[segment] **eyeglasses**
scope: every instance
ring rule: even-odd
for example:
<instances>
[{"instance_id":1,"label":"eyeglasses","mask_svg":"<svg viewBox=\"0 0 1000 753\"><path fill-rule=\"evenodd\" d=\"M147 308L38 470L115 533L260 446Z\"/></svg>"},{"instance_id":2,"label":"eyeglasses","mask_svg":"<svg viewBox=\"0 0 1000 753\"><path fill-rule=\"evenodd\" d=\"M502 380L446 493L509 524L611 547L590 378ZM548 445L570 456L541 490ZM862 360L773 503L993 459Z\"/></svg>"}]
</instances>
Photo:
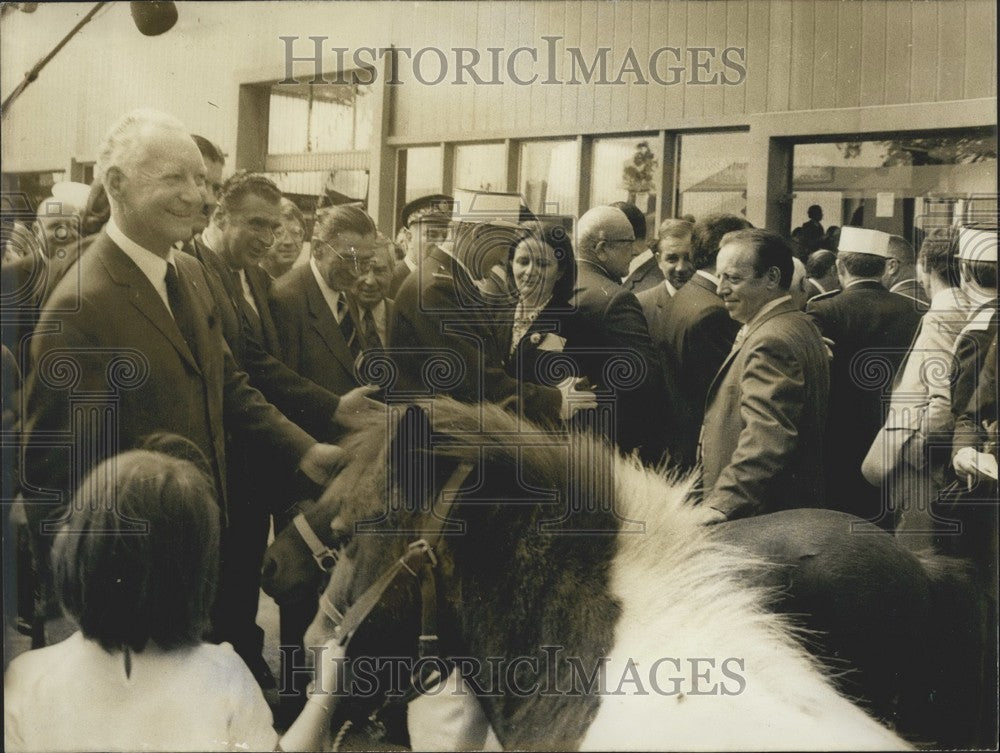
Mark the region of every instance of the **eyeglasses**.
<instances>
[{"instance_id":1,"label":"eyeglasses","mask_svg":"<svg viewBox=\"0 0 1000 753\"><path fill-rule=\"evenodd\" d=\"M370 255L359 259L358 254L372 251L370 246L357 247L355 246L342 246L342 253L334 246L326 241L318 240L314 240L313 244L320 244L326 247L340 260L348 264L347 271L357 276L368 274L376 265L376 261L375 257Z\"/></svg>"},{"instance_id":2,"label":"eyeglasses","mask_svg":"<svg viewBox=\"0 0 1000 753\"><path fill-rule=\"evenodd\" d=\"M259 238L266 238L272 240L276 237L281 230L282 225L273 225L268 221L262 218L253 218L249 220L245 220L238 218L239 222L250 230L255 235Z\"/></svg>"},{"instance_id":3,"label":"eyeglasses","mask_svg":"<svg viewBox=\"0 0 1000 753\"><path fill-rule=\"evenodd\" d=\"M623 243L631 244L635 242L635 237L631 238L621 238L617 239L607 238L601 239L607 244L625 244Z\"/></svg>"}]
</instances>

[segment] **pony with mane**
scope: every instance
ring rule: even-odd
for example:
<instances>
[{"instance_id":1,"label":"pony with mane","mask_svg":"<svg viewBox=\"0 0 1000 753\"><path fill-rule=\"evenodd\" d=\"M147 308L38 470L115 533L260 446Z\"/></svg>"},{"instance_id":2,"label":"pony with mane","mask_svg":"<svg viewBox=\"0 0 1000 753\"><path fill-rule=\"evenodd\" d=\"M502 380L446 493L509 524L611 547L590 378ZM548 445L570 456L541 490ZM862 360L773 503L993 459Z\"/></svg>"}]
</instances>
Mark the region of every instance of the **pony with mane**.
<instances>
[{"instance_id":1,"label":"pony with mane","mask_svg":"<svg viewBox=\"0 0 1000 753\"><path fill-rule=\"evenodd\" d=\"M910 746L836 688L841 677L805 648L803 641L817 638L774 609L785 583L763 544L756 553L724 529L759 531L760 522L706 527L703 510L687 501L689 482L644 467L590 434L553 435L497 407L435 399L424 410L415 408L353 433L341 444L353 460L334 478L307 516L326 527L342 551L321 599L332 608L320 609L306 642L318 646L341 628L341 620L384 574L396 567L415 541L435 530L432 601L437 640L431 658L441 657L442 674L453 672L478 700L469 713L482 715L502 747L518 749L902 749ZM345 635L351 657L409 657L419 664L418 639L427 617L426 585L414 578L385 591L377 606ZM281 593L297 550L290 532L276 539L265 562L265 588ZM842 530L841 513L794 510L775 514L820 513L818 530ZM506 662L507 671L497 685L497 665Z\"/></svg>"}]
</instances>

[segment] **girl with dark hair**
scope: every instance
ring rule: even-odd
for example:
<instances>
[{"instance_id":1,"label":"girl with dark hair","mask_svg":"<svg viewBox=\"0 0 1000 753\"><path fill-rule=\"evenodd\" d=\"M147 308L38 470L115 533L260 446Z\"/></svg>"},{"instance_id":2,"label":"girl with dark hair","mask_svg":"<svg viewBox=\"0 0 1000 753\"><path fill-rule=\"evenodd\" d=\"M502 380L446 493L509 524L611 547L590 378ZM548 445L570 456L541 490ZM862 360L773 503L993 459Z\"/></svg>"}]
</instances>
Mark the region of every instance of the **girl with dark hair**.
<instances>
[{"instance_id":1,"label":"girl with dark hair","mask_svg":"<svg viewBox=\"0 0 1000 753\"><path fill-rule=\"evenodd\" d=\"M218 572L219 514L211 479L192 462L155 451L133 450L102 462L85 478L55 539L52 555L55 584L64 610L80 629L65 641L20 655L5 673L5 746L7 750L81 750L81 744L92 750L273 750L278 741L268 706L251 672L229 645L204 643ZM315 695L280 743L292 750L320 750L327 742L332 699L325 693ZM338 674L327 664L343 654L333 645L325 650L322 676L328 680Z\"/></svg>"}]
</instances>

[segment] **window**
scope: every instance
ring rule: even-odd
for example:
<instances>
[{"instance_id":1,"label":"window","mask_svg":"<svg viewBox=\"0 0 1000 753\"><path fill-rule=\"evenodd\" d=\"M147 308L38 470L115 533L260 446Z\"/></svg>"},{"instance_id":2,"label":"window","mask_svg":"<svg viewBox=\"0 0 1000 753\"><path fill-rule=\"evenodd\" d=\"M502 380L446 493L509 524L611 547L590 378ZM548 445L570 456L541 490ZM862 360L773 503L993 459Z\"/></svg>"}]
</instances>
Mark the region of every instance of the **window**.
<instances>
[{"instance_id":1,"label":"window","mask_svg":"<svg viewBox=\"0 0 1000 753\"><path fill-rule=\"evenodd\" d=\"M895 139L832 143L796 144L793 149L793 183L792 228L799 227L806 221L808 207L816 204L822 208L824 226L845 224L881 230L919 243L921 232L934 225L996 219L997 137L992 131L964 130L903 137Z\"/></svg>"},{"instance_id":2,"label":"window","mask_svg":"<svg viewBox=\"0 0 1000 753\"><path fill-rule=\"evenodd\" d=\"M654 135L637 137L595 139L593 143L590 200L590 205L595 206L621 201L632 202L648 215L656 211L656 200L662 163Z\"/></svg>"},{"instance_id":3,"label":"window","mask_svg":"<svg viewBox=\"0 0 1000 753\"><path fill-rule=\"evenodd\" d=\"M347 83L315 85L277 83L270 86L267 154L293 154L339 152L365 150L369 148L374 112L371 86Z\"/></svg>"},{"instance_id":4,"label":"window","mask_svg":"<svg viewBox=\"0 0 1000 753\"><path fill-rule=\"evenodd\" d=\"M506 191L506 150L503 142L493 144L463 144L455 147L454 163L454 185L456 189L502 192Z\"/></svg>"},{"instance_id":5,"label":"window","mask_svg":"<svg viewBox=\"0 0 1000 753\"><path fill-rule=\"evenodd\" d=\"M711 213L726 213L746 215L747 160L748 134L744 132L720 132L700 134L682 134L679 138L679 153L677 183L678 195L676 216L690 214L698 218Z\"/></svg>"},{"instance_id":6,"label":"window","mask_svg":"<svg viewBox=\"0 0 1000 753\"><path fill-rule=\"evenodd\" d=\"M425 195L441 193L442 189L442 176L443 154L440 146L410 148L406 150L406 168L405 193L404 204Z\"/></svg>"},{"instance_id":7,"label":"window","mask_svg":"<svg viewBox=\"0 0 1000 753\"><path fill-rule=\"evenodd\" d=\"M578 166L576 141L542 141L522 143L520 149L520 164L519 189L529 209L538 214L575 214L577 190L577 176Z\"/></svg>"}]
</instances>

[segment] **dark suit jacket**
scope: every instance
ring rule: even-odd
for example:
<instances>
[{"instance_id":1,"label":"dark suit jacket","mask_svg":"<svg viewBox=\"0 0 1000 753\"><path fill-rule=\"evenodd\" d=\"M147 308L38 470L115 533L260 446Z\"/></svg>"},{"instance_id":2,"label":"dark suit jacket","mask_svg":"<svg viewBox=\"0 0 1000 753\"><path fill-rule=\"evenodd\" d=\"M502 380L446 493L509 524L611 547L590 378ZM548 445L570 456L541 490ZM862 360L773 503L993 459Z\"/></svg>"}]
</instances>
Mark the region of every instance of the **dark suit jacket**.
<instances>
[{"instance_id":1,"label":"dark suit jacket","mask_svg":"<svg viewBox=\"0 0 1000 753\"><path fill-rule=\"evenodd\" d=\"M655 255L636 269L626 278L622 284L624 288L638 295L639 293L653 288L663 283L665 277L659 265Z\"/></svg>"},{"instance_id":2,"label":"dark suit jacket","mask_svg":"<svg viewBox=\"0 0 1000 753\"><path fill-rule=\"evenodd\" d=\"M395 298L404 280L410 275L411 271L405 260L400 259L396 264L393 270L389 291L389 297Z\"/></svg>"},{"instance_id":3,"label":"dark suit jacket","mask_svg":"<svg viewBox=\"0 0 1000 753\"><path fill-rule=\"evenodd\" d=\"M571 352L581 372L597 389L599 400L613 408L616 443L627 452L638 448L643 461L658 462L663 451L662 440L665 420L662 413L664 388L660 359L654 347L640 306L634 294L621 287L600 265L584 260L578 260L576 286L570 302L578 311L568 337L573 344Z\"/></svg>"},{"instance_id":4,"label":"dark suit jacket","mask_svg":"<svg viewBox=\"0 0 1000 753\"><path fill-rule=\"evenodd\" d=\"M223 337L220 316L201 263L185 254L175 254L181 285L188 299L195 328L195 349L189 348L162 299L135 263L103 232L80 261L82 286L77 310L65 312L76 291L68 276L58 285L44 309L31 350L33 367L27 388L27 415L25 425L27 483L36 487L25 495L62 503L91 465L117 452L138 446L147 434L161 430L185 436L201 449L210 463L225 510L226 490L225 433L234 433L270 452L276 464L295 467L314 439L287 419L250 385L246 373L239 369ZM51 510L46 506L29 504L35 521ZM73 465L66 446L73 447L82 464ZM82 414L70 411L73 404L85 404L89 411Z\"/></svg>"},{"instance_id":5,"label":"dark suit jacket","mask_svg":"<svg viewBox=\"0 0 1000 753\"><path fill-rule=\"evenodd\" d=\"M706 493L705 503L727 514L731 518L767 513L792 507L823 507L823 441L830 384L830 371L827 353L818 330L810 318L786 300L749 325L741 345L728 356L709 388L701 445Z\"/></svg>"},{"instance_id":6,"label":"dark suit jacket","mask_svg":"<svg viewBox=\"0 0 1000 753\"><path fill-rule=\"evenodd\" d=\"M925 290L918 280L914 278L910 278L898 282L890 287L890 292L903 296L911 300L916 310L922 313L927 311L930 306L930 301Z\"/></svg>"},{"instance_id":7,"label":"dark suit jacket","mask_svg":"<svg viewBox=\"0 0 1000 753\"><path fill-rule=\"evenodd\" d=\"M506 360L493 311L486 304L479 290L468 274L450 255L436 247L430 251L418 271L407 277L396 297L390 348L399 372L398 382L389 392L389 397L447 395L466 403L514 401L529 419L548 424L558 422L562 397L557 389L528 382L520 382L505 372L504 364ZM457 376L439 379L448 370ZM435 364L448 365L437 369Z\"/></svg>"},{"instance_id":8,"label":"dark suit jacket","mask_svg":"<svg viewBox=\"0 0 1000 753\"><path fill-rule=\"evenodd\" d=\"M862 281L838 292L817 297L808 302L806 311L816 322L822 334L832 341L833 358L826 449L827 501L829 507L874 520L881 512L881 491L866 482L860 471L862 462L884 420L883 395L890 390L903 358L910 346L921 316L910 299L891 293L877 281Z\"/></svg>"},{"instance_id":9,"label":"dark suit jacket","mask_svg":"<svg viewBox=\"0 0 1000 753\"><path fill-rule=\"evenodd\" d=\"M708 387L728 354L740 325L729 316L711 281L696 273L672 298L668 316L661 318L653 335L661 351L671 353L676 370L677 397L671 402L685 406L677 413L682 423L678 427L675 440L685 458L693 458L696 454L698 437L703 417Z\"/></svg>"},{"instance_id":10,"label":"dark suit jacket","mask_svg":"<svg viewBox=\"0 0 1000 753\"><path fill-rule=\"evenodd\" d=\"M252 385L289 418L316 436L329 439L336 434L332 417L339 403L339 396L300 375L282 361L281 340L270 309L272 280L265 270L255 267L246 270L248 282L257 305L257 313L246 303L241 289L224 260L205 245L200 238L195 238L191 246L192 254L205 265L210 289L218 307L224 336L238 364L248 373Z\"/></svg>"},{"instance_id":11,"label":"dark suit jacket","mask_svg":"<svg viewBox=\"0 0 1000 753\"><path fill-rule=\"evenodd\" d=\"M334 315L326 301L309 264L294 268L275 282L271 302L275 325L281 339L285 363L292 369L334 393L343 394L361 385L357 375L355 360Z\"/></svg>"}]
</instances>

